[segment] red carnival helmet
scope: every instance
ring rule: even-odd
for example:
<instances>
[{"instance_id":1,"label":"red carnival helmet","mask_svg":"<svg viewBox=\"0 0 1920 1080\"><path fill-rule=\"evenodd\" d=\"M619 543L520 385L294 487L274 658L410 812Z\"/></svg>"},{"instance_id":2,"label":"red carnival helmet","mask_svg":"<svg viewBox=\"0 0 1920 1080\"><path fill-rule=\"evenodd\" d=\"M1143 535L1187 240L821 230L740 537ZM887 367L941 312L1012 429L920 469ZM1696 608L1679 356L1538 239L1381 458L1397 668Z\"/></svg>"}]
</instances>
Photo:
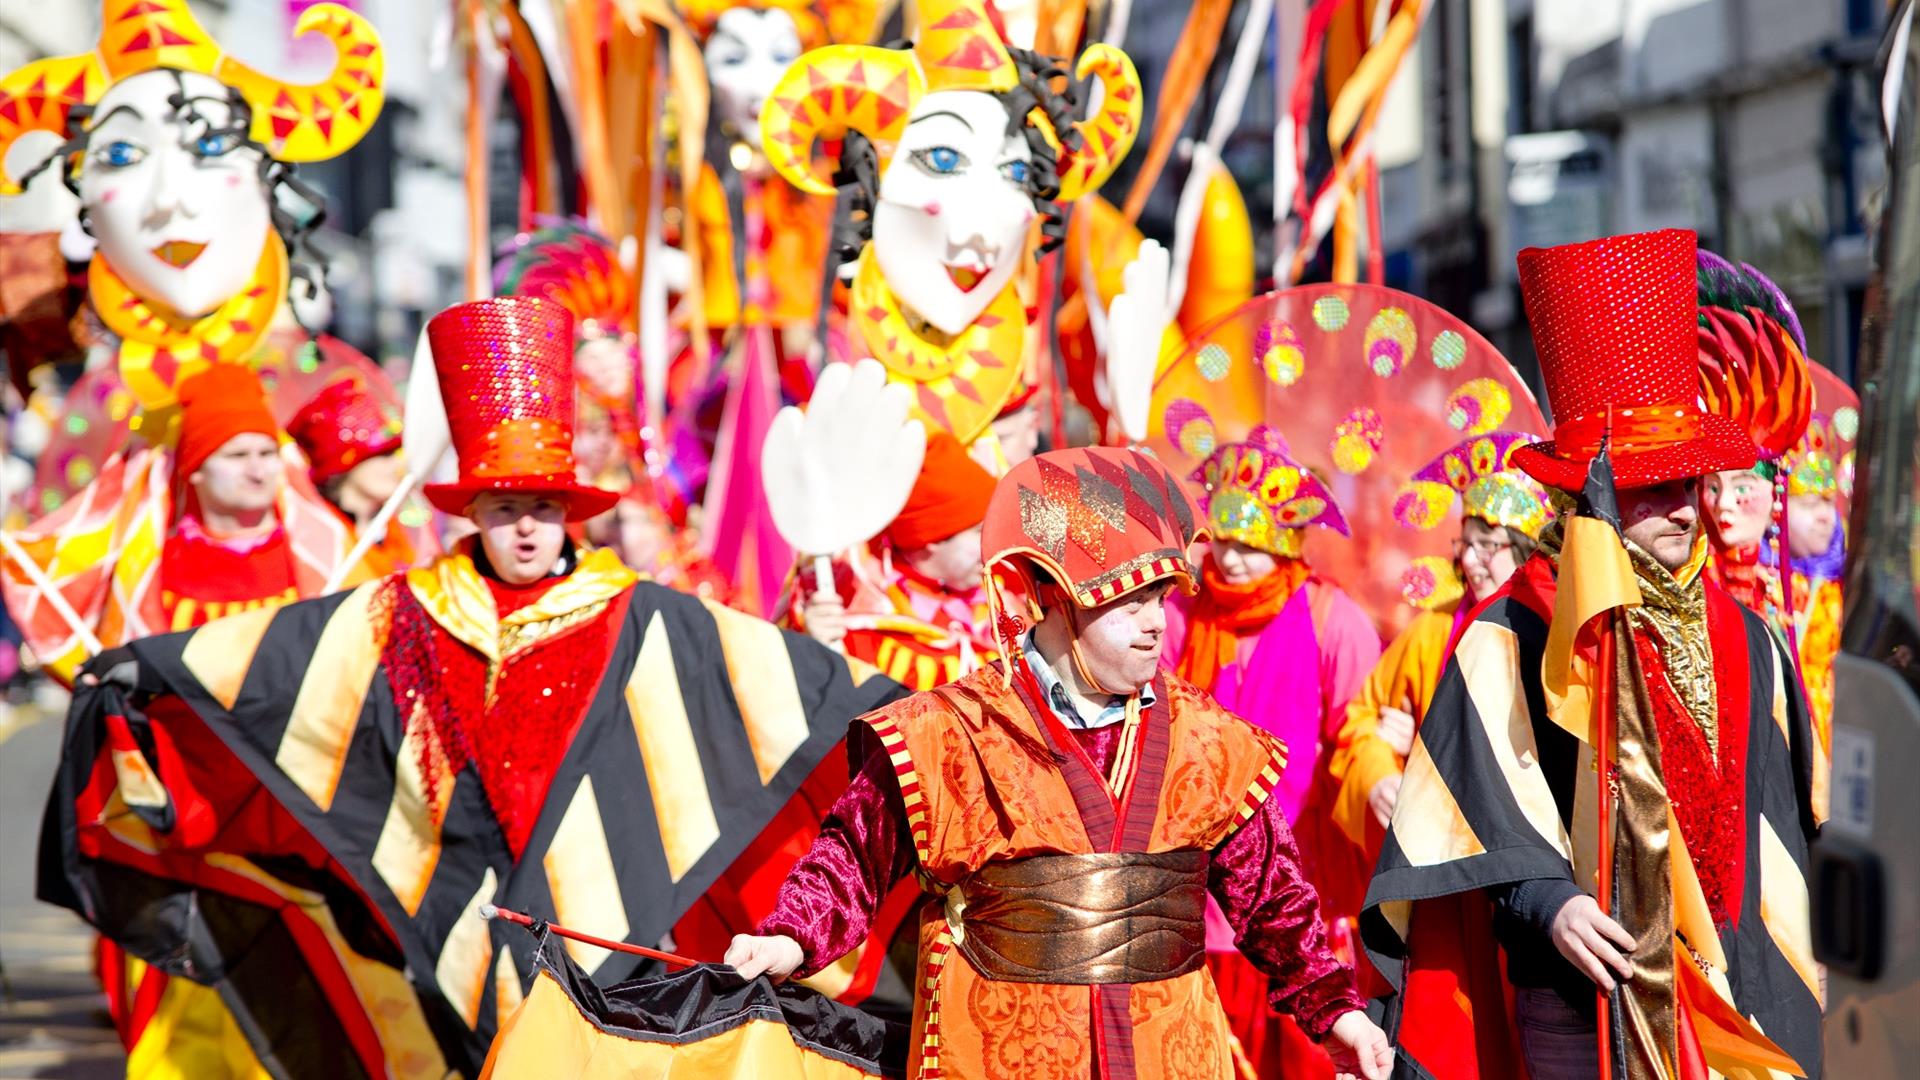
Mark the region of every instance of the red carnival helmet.
<instances>
[{"instance_id":1,"label":"red carnival helmet","mask_svg":"<svg viewBox=\"0 0 1920 1080\"><path fill-rule=\"evenodd\" d=\"M1605 435L1611 430L1611 455L1617 486L1628 490L1725 470L1752 468L1757 457L1753 440L1737 422L1702 408L1699 401L1696 236L1687 230L1661 230L1550 248L1522 250L1518 259L1519 281L1556 424L1553 439L1516 450L1512 460L1538 481L1563 490L1578 491Z\"/></svg>"},{"instance_id":2,"label":"red carnival helmet","mask_svg":"<svg viewBox=\"0 0 1920 1080\"><path fill-rule=\"evenodd\" d=\"M579 483L573 453L575 390L572 362L575 329L572 313L553 301L536 297L504 297L454 305L433 318L427 328L460 472L457 482L425 486L426 497L443 512L465 516L476 496L488 490L547 493L566 499L569 520L587 520L615 506L620 494Z\"/></svg>"},{"instance_id":3,"label":"red carnival helmet","mask_svg":"<svg viewBox=\"0 0 1920 1080\"><path fill-rule=\"evenodd\" d=\"M348 472L364 461L400 450L402 443L400 419L369 390L358 371L330 383L296 413L288 425L288 431L309 459L312 482L319 485Z\"/></svg>"},{"instance_id":4,"label":"red carnival helmet","mask_svg":"<svg viewBox=\"0 0 1920 1080\"><path fill-rule=\"evenodd\" d=\"M1038 616L1038 592L1034 569L1042 570L1082 609L1095 608L1163 578L1177 578L1190 593L1197 587L1187 548L1208 534L1184 485L1159 461L1137 450L1093 447L1051 451L1021 463L999 481L986 515L982 539L986 585L1003 656L1018 656L1018 637Z\"/></svg>"}]
</instances>

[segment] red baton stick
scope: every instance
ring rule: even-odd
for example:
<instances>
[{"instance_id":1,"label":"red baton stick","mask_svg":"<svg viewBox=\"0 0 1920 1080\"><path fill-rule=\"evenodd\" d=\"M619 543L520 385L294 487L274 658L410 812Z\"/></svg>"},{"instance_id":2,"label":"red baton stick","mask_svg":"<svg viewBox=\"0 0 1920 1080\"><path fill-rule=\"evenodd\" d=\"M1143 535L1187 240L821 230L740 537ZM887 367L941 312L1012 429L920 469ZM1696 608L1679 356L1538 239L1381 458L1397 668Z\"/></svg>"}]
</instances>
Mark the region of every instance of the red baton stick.
<instances>
[{"instance_id":1,"label":"red baton stick","mask_svg":"<svg viewBox=\"0 0 1920 1080\"><path fill-rule=\"evenodd\" d=\"M610 950L642 956L680 967L694 967L702 962L670 953L624 942L614 941L572 930L547 921L544 927L563 938ZM481 904L479 911L482 918L499 918L530 928L543 924L531 916L489 904Z\"/></svg>"}]
</instances>

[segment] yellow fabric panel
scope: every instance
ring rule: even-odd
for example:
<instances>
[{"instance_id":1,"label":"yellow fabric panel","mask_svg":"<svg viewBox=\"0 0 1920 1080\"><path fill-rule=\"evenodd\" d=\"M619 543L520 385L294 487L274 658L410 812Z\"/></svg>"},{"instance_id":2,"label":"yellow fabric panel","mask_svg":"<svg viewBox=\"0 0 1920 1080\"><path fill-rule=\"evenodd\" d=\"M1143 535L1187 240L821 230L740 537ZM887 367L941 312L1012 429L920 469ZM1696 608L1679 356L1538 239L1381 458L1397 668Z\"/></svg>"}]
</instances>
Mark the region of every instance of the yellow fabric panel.
<instances>
[{"instance_id":1,"label":"yellow fabric panel","mask_svg":"<svg viewBox=\"0 0 1920 1080\"><path fill-rule=\"evenodd\" d=\"M1488 622L1475 622L1463 632L1453 655L1501 772L1524 817L1541 837L1572 864L1573 854L1571 839L1562 823L1548 780L1541 770L1532 725L1532 716L1521 679L1517 638L1511 629Z\"/></svg>"},{"instance_id":2,"label":"yellow fabric panel","mask_svg":"<svg viewBox=\"0 0 1920 1080\"><path fill-rule=\"evenodd\" d=\"M1405 708L1418 722L1424 715L1444 666L1446 645L1452 630L1454 614L1449 610L1422 612L1389 645L1345 710L1346 718L1326 759L1329 776L1339 787L1330 815L1346 837L1357 846L1368 847L1370 831L1378 833L1368 803L1372 790L1381 781L1402 771L1403 764L1398 754L1378 735L1382 708Z\"/></svg>"},{"instance_id":3,"label":"yellow fabric panel","mask_svg":"<svg viewBox=\"0 0 1920 1080\"><path fill-rule=\"evenodd\" d=\"M657 611L648 627L624 693L644 767L671 879L678 882L719 837L717 820L691 724L679 687L667 623Z\"/></svg>"},{"instance_id":4,"label":"yellow fabric panel","mask_svg":"<svg viewBox=\"0 0 1920 1080\"><path fill-rule=\"evenodd\" d=\"M1807 881L1768 819L1760 817L1761 916L1771 938L1817 999L1820 995L1819 973L1811 940L1810 900Z\"/></svg>"},{"instance_id":5,"label":"yellow fabric panel","mask_svg":"<svg viewBox=\"0 0 1920 1080\"><path fill-rule=\"evenodd\" d=\"M703 1080L854 1080L868 1075L859 1069L796 1046L784 1024L757 1019L698 1040L677 1045L628 1039L601 1031L582 1015L551 976L542 972L521 1008L495 1037L481 1080L542 1076L569 1077L584 1080L662 1080L669 1077L697 1077Z\"/></svg>"},{"instance_id":6,"label":"yellow fabric panel","mask_svg":"<svg viewBox=\"0 0 1920 1080\"><path fill-rule=\"evenodd\" d=\"M1555 722L1585 743L1590 743L1595 681L1601 675L1579 660L1573 648L1580 630L1598 615L1611 609L1641 605L1642 599L1632 565L1619 536L1610 525L1598 519L1576 516L1566 522L1557 578L1555 606L1541 663L1543 686L1549 713Z\"/></svg>"},{"instance_id":7,"label":"yellow fabric panel","mask_svg":"<svg viewBox=\"0 0 1920 1080\"><path fill-rule=\"evenodd\" d=\"M206 691L225 709L232 709L265 631L277 612L276 608L262 608L211 622L194 631L181 654L181 661Z\"/></svg>"},{"instance_id":8,"label":"yellow fabric panel","mask_svg":"<svg viewBox=\"0 0 1920 1080\"><path fill-rule=\"evenodd\" d=\"M1454 796L1437 770L1422 741L1417 738L1408 761L1392 821L1392 829L1410 866L1428 866L1485 853L1485 847L1465 818Z\"/></svg>"},{"instance_id":9,"label":"yellow fabric panel","mask_svg":"<svg viewBox=\"0 0 1920 1080\"><path fill-rule=\"evenodd\" d=\"M435 967L435 979L442 993L469 1029L477 1026L486 984L492 965L492 951L488 922L479 912L480 906L495 899L498 878L489 866L479 887L466 904L447 935Z\"/></svg>"},{"instance_id":10,"label":"yellow fabric panel","mask_svg":"<svg viewBox=\"0 0 1920 1080\"><path fill-rule=\"evenodd\" d=\"M353 732L357 729L363 704L380 660L380 646L369 608L378 583L369 583L353 590L334 612L323 629L305 673L275 757L276 765L324 811L330 808Z\"/></svg>"},{"instance_id":11,"label":"yellow fabric panel","mask_svg":"<svg viewBox=\"0 0 1920 1080\"><path fill-rule=\"evenodd\" d=\"M518 1011L524 1000L521 979L510 949L503 945L498 951L494 973L494 980L496 999L496 1030L504 1028L514 1013Z\"/></svg>"},{"instance_id":12,"label":"yellow fabric panel","mask_svg":"<svg viewBox=\"0 0 1920 1080\"><path fill-rule=\"evenodd\" d=\"M554 904L555 921L574 930L617 941L625 939L630 929L591 775L583 777L542 860ZM611 955L606 949L570 939L565 943L571 957L590 975Z\"/></svg>"},{"instance_id":13,"label":"yellow fabric panel","mask_svg":"<svg viewBox=\"0 0 1920 1080\"><path fill-rule=\"evenodd\" d=\"M710 602L704 604L715 620L730 679L763 785L769 782L792 753L805 742L809 734L808 719L802 704L783 632L772 624Z\"/></svg>"},{"instance_id":14,"label":"yellow fabric panel","mask_svg":"<svg viewBox=\"0 0 1920 1080\"><path fill-rule=\"evenodd\" d=\"M438 804L430 805L421 762L422 724L409 722L396 758L395 791L370 862L411 917L417 913L441 852L440 825L458 778L448 767L443 755L435 755L434 766L439 772L432 790Z\"/></svg>"},{"instance_id":15,"label":"yellow fabric panel","mask_svg":"<svg viewBox=\"0 0 1920 1080\"><path fill-rule=\"evenodd\" d=\"M127 1057L127 1080L202 1080L215 1076L225 1080L269 1080L271 1074L262 1065L216 989L182 978L172 978L167 981L156 1010Z\"/></svg>"}]
</instances>

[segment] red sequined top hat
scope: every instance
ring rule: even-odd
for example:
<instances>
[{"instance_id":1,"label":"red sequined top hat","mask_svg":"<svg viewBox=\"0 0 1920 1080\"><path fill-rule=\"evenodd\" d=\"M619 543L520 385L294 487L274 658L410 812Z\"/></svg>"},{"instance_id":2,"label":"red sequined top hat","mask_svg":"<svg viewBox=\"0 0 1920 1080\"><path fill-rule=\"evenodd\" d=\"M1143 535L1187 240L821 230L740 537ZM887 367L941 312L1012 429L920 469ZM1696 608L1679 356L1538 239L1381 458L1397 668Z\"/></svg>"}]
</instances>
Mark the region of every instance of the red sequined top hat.
<instances>
[{"instance_id":1,"label":"red sequined top hat","mask_svg":"<svg viewBox=\"0 0 1920 1080\"><path fill-rule=\"evenodd\" d=\"M309 459L311 477L316 486L346 473L364 461L400 450L402 442L400 418L389 410L369 391L358 371L330 383L296 413L288 425L288 431Z\"/></svg>"},{"instance_id":2,"label":"red sequined top hat","mask_svg":"<svg viewBox=\"0 0 1920 1080\"><path fill-rule=\"evenodd\" d=\"M1696 236L1687 230L1667 230L1519 252L1518 275L1556 425L1553 439L1515 450L1512 461L1542 483L1574 492L1583 486L1588 466L1609 430L1616 485L1621 488L1643 487L1723 470L1751 468L1756 456L1753 442L1739 424L1701 408L1698 395Z\"/></svg>"},{"instance_id":3,"label":"red sequined top hat","mask_svg":"<svg viewBox=\"0 0 1920 1080\"><path fill-rule=\"evenodd\" d=\"M1021 462L998 482L984 522L982 544L990 592L1003 588L1036 600L1032 570L1038 568L1065 588L1079 607L1094 608L1160 579L1174 577L1193 588L1193 571L1187 557L1187 547L1207 534L1185 486L1159 461L1135 450L1091 447L1052 451Z\"/></svg>"},{"instance_id":4,"label":"red sequined top hat","mask_svg":"<svg viewBox=\"0 0 1920 1080\"><path fill-rule=\"evenodd\" d=\"M569 520L586 520L613 507L619 493L579 484L572 449L574 433L573 316L560 304L539 297L503 297L454 305L431 319L427 330L460 470L456 483L426 485L424 494L441 511L465 516L477 494L489 490L546 493L566 498Z\"/></svg>"}]
</instances>

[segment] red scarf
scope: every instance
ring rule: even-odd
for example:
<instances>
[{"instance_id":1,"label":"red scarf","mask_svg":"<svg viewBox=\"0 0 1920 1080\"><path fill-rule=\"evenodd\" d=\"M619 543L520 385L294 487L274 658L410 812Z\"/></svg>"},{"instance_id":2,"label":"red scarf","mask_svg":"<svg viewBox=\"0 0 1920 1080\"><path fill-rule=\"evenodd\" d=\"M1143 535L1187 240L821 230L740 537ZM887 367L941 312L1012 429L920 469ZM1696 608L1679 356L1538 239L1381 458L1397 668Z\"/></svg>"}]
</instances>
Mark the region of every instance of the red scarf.
<instances>
[{"instance_id":1,"label":"red scarf","mask_svg":"<svg viewBox=\"0 0 1920 1080\"><path fill-rule=\"evenodd\" d=\"M1211 692L1221 669L1234 661L1240 639L1256 633L1278 615L1295 591L1304 584L1310 573L1304 560L1280 557L1274 572L1255 581L1239 585L1228 583L1211 553L1203 563L1203 588L1191 614L1185 650L1176 669L1178 675Z\"/></svg>"}]
</instances>

